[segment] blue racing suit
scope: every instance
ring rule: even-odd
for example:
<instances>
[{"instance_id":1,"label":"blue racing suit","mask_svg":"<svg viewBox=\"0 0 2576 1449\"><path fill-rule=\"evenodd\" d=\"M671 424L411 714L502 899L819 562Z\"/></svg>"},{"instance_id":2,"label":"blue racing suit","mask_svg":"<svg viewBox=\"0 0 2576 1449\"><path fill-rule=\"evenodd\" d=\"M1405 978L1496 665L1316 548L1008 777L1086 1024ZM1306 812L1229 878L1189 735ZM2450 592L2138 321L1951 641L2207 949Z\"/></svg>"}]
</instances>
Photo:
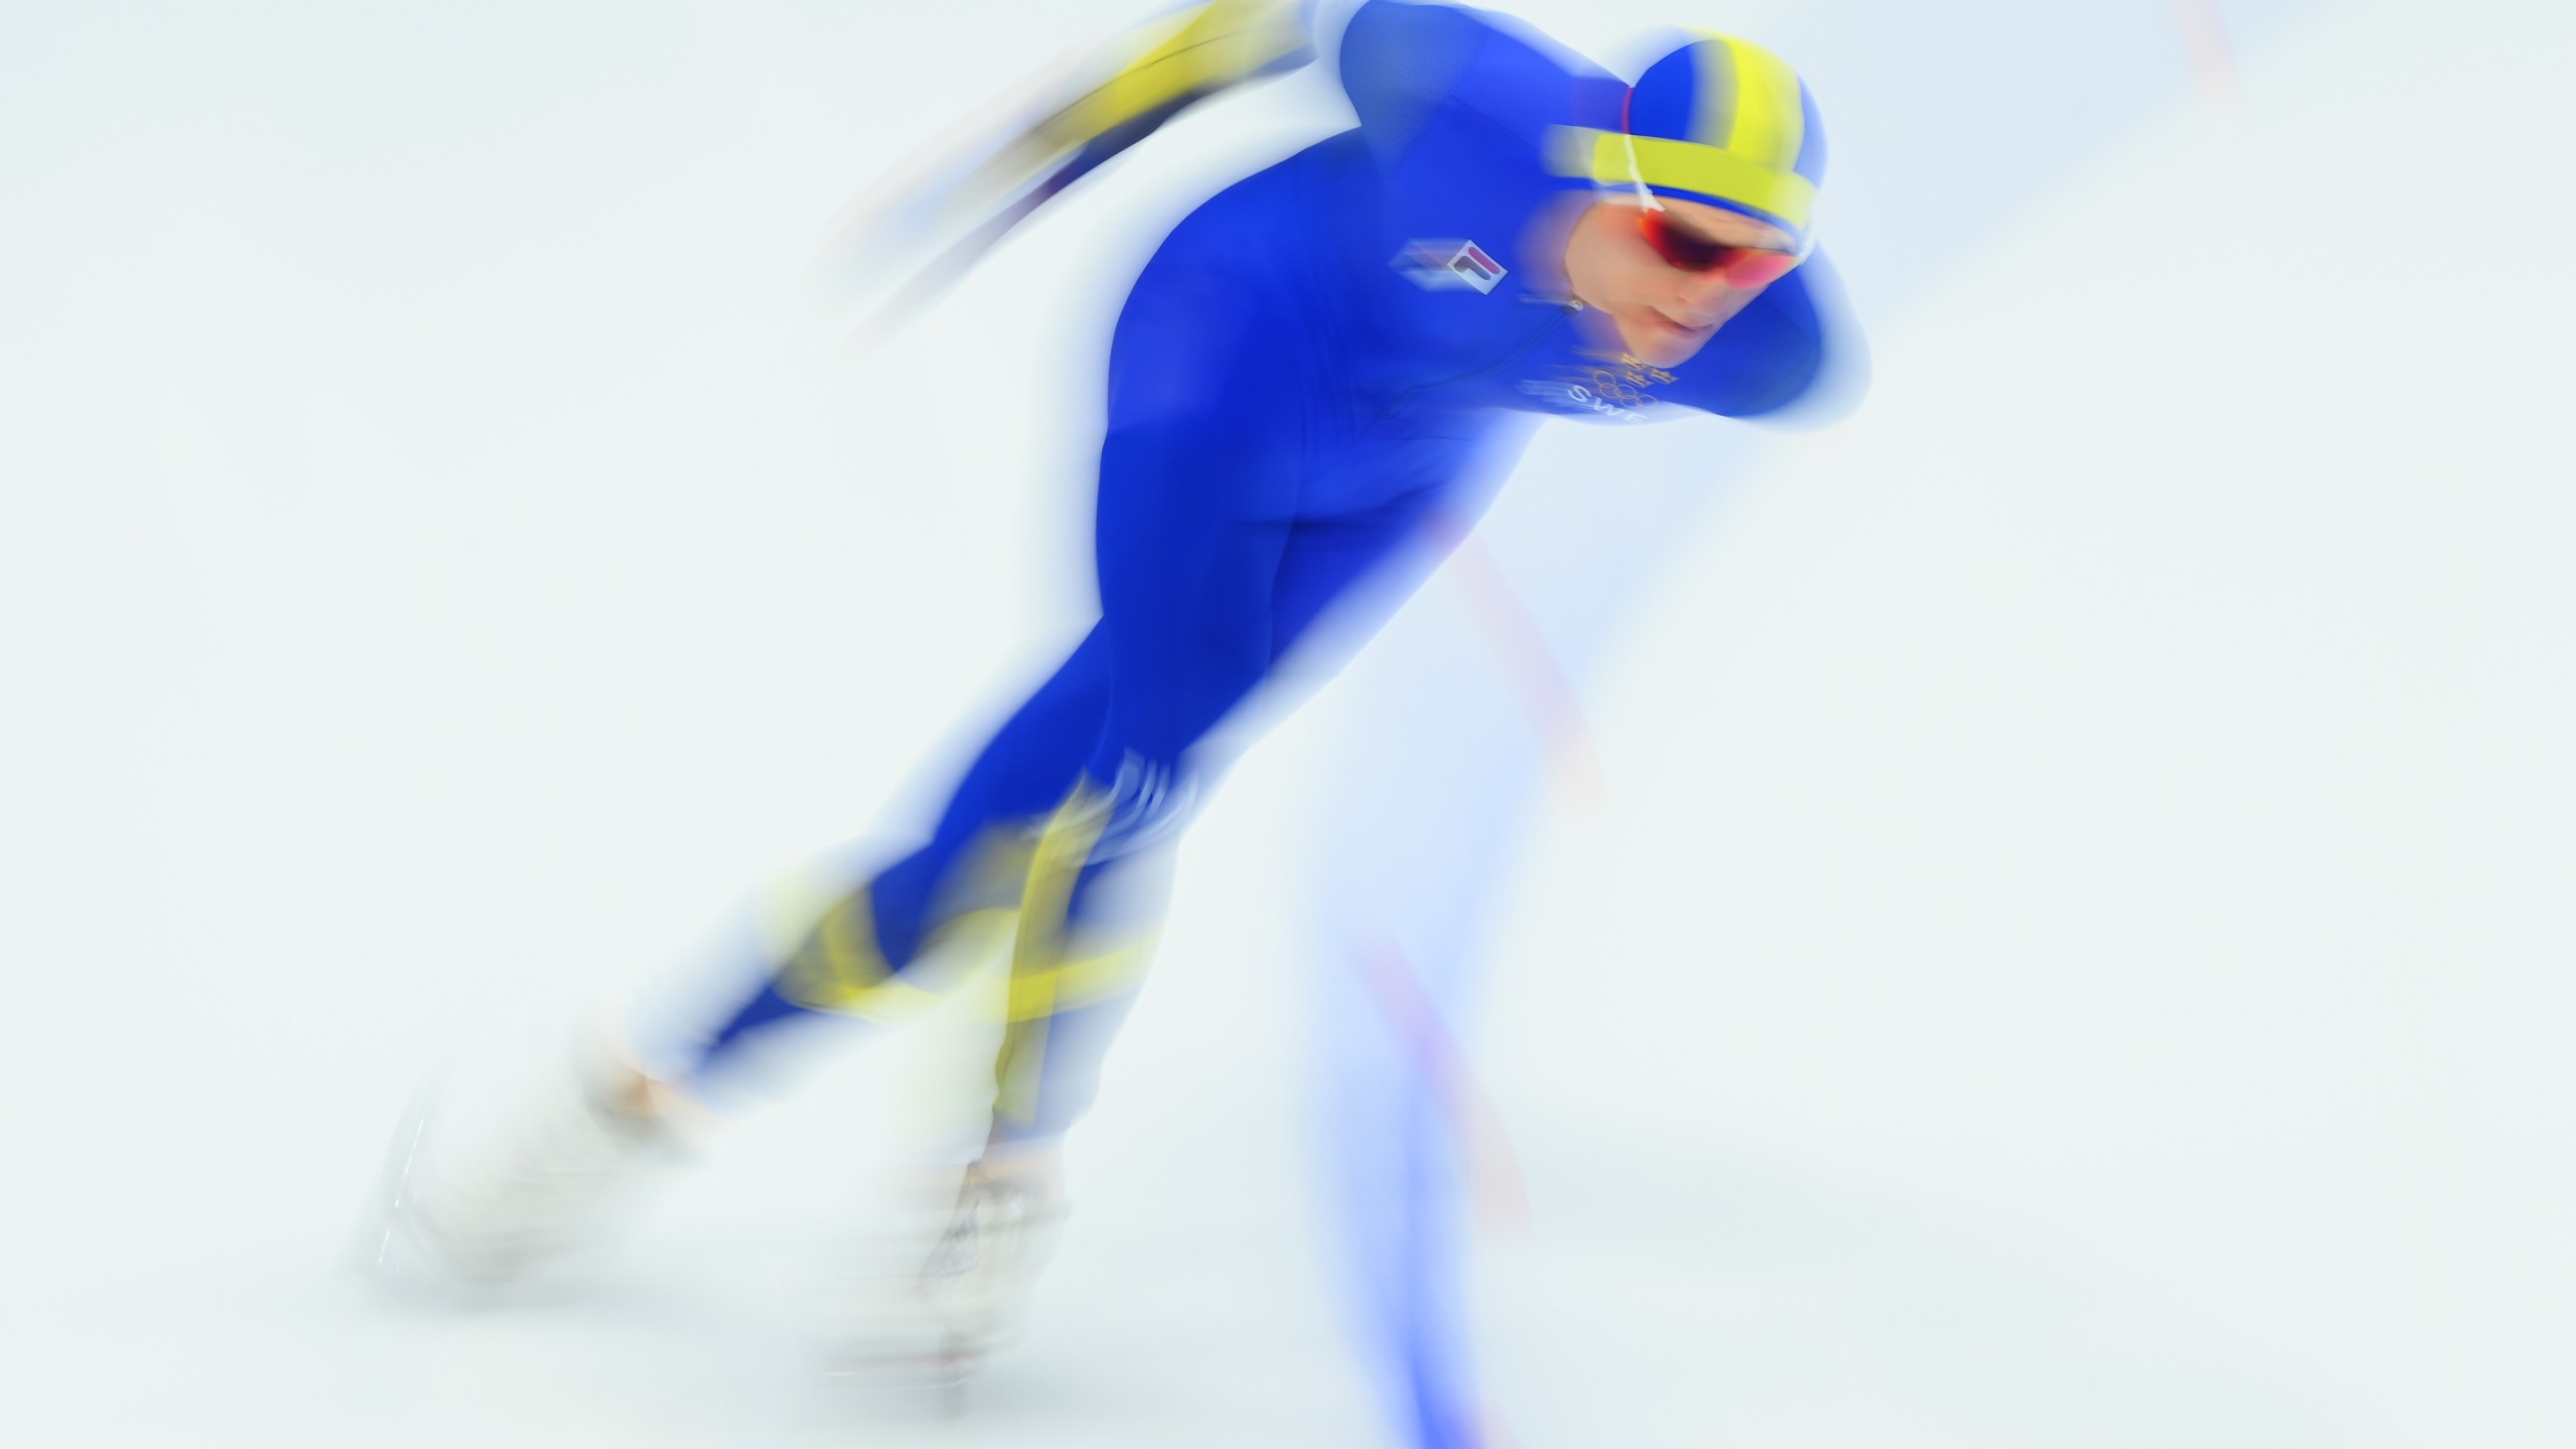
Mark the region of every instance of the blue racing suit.
<instances>
[{"instance_id":1,"label":"blue racing suit","mask_svg":"<svg viewBox=\"0 0 2576 1449\"><path fill-rule=\"evenodd\" d=\"M1344 30L1338 71L1358 124L1230 186L1179 222L1131 286L1112 340L1094 522L1099 622L977 755L924 841L834 902L768 982L710 1037L695 1068L709 1070L776 1023L823 1011L857 1011L909 979L944 929L975 914L1017 913L1011 1024L998 1077L997 1131L1005 1137L1058 1134L1089 1101L1095 1064L1139 973L1146 929L1095 904L1112 866L1170 835L1204 771L1192 748L1268 676L1326 610L1442 518L1470 513L1541 415L1626 423L1689 410L1746 418L1776 413L1816 391L1841 336L1830 271L1819 256L1766 289L1688 361L1665 370L1598 352L1549 255L1594 183L1550 170L1555 127L1618 128L1627 83L1510 22L1461 7L1368 0Z\"/></svg>"}]
</instances>

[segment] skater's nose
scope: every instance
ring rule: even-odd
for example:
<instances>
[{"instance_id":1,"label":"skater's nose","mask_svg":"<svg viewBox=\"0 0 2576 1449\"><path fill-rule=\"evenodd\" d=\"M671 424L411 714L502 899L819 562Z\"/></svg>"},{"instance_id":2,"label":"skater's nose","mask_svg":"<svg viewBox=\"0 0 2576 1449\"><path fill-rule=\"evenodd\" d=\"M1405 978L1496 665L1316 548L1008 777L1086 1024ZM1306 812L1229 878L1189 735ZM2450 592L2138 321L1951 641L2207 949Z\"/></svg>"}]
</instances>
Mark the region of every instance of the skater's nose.
<instances>
[{"instance_id":1,"label":"skater's nose","mask_svg":"<svg viewBox=\"0 0 2576 1449\"><path fill-rule=\"evenodd\" d=\"M1717 271L1704 274L1681 274L1673 308L1667 309L1675 321L1691 327L1705 327L1724 321L1747 300L1744 292L1728 282Z\"/></svg>"}]
</instances>

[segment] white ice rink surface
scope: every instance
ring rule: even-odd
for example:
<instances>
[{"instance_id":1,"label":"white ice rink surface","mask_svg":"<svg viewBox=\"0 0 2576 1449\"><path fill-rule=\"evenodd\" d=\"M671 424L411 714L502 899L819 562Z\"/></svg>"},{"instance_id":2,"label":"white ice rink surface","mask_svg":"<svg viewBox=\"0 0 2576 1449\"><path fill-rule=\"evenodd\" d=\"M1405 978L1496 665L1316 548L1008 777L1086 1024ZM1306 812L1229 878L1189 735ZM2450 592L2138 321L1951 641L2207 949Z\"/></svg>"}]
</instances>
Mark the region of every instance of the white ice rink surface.
<instances>
[{"instance_id":1,"label":"white ice rink surface","mask_svg":"<svg viewBox=\"0 0 2576 1449\"><path fill-rule=\"evenodd\" d=\"M817 1382L796 1348L804 1283L842 1230L856 1165L922 1115L886 1105L936 1033L853 1062L742 1130L609 1251L511 1301L464 1312L382 1300L345 1263L383 1140L419 1074L457 1043L637 982L771 868L853 831L1045 660L1078 598L1081 390L1053 372L1097 349L1103 255L1136 245L1070 208L973 281L911 348L840 362L798 277L859 181L1126 6L867 7L73 8L13 19L0 73L0 928L7 1153L0 1160L0 1445L1343 1445L1376 1442L1364 1385L1337 1333L1308 1162L1292 872L1341 699L1329 691L1246 763L1192 837L1167 948L1076 1158L1078 1215L1029 1342L974 1391L966 1415ZM1478 1060L1530 1181L1530 1224L1486 1245L1480 1299L1498 1411L1526 1449L1648 1442L1839 1446L2557 1446L2576 1441L2571 879L2576 687L2568 341L2576 316L2562 8L2336 5L2242 54L2239 101L2175 100L1924 303L1871 323L1879 378L1866 410L1729 491L1675 558L1588 708L1608 796L1545 820L1506 920ZM1585 436L1549 434L1490 524L1506 567L1553 489L1598 486ZM1100 192L1159 206L1232 162L1171 157ZM1304 125L1286 98L1211 127L1256 150Z\"/></svg>"}]
</instances>

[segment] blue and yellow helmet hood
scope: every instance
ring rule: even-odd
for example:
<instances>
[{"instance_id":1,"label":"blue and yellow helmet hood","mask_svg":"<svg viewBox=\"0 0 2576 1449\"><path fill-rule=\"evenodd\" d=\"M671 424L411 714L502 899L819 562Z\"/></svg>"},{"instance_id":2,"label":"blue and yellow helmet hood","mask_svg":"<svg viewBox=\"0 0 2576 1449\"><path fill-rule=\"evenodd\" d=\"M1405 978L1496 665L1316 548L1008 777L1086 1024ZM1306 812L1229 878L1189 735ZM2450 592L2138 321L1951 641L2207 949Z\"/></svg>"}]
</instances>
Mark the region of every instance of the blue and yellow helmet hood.
<instances>
[{"instance_id":1,"label":"blue and yellow helmet hood","mask_svg":"<svg viewBox=\"0 0 2576 1449\"><path fill-rule=\"evenodd\" d=\"M1638 186L1657 194L1726 208L1784 228L1804 243L1809 235L1826 159L1824 131L1812 97L1796 72L1768 49L1734 37L1702 32L1661 57L1646 70L1627 94L1621 131L1561 128L1555 169L1606 186Z\"/></svg>"}]
</instances>

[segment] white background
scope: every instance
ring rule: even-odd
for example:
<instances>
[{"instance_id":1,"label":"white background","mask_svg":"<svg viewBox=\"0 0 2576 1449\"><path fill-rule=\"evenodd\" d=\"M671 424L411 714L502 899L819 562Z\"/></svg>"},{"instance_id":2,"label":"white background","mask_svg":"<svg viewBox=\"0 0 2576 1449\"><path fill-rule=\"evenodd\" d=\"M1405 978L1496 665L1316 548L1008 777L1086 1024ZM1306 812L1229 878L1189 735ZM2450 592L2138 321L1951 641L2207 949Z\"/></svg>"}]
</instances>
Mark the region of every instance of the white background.
<instances>
[{"instance_id":1,"label":"white background","mask_svg":"<svg viewBox=\"0 0 2576 1449\"><path fill-rule=\"evenodd\" d=\"M902 346L850 360L805 271L865 185L1055 53L1129 17L1115 6L552 6L406 12L283 5L14 17L0 84L0 960L8 966L3 1438L14 1444L1354 1443L1373 1431L1365 1388L1334 1331L1303 1158L1294 873L1360 668L1247 761L1191 840L1168 948L1078 1160L1081 1211L1032 1338L953 1424L814 1384L795 1347L798 1304L901 1063L883 1052L753 1123L613 1253L515 1303L461 1314L380 1301L341 1266L383 1139L413 1082L458 1040L634 986L775 867L873 822L1079 628L1084 419L1116 275L1190 196L1332 124L1308 76L1230 106L1020 237ZM1608 791L1542 822L1503 920L1480 1062L1529 1178L1531 1223L1491 1249L1482 1295L1503 1418L1532 1446L1662 1437L1763 1444L2564 1444L2576 1425L2552 1380L2570 1350L2569 762L2568 244L2561 13L2490 3L2337 6L2244 47L2235 104L2196 94L2178 61L2172 103L1873 331L1879 379L1863 413L1721 490L1584 698ZM1508 570L1557 508L1659 444L1550 432L1489 530ZM1642 26L1638 12L1527 13L1585 46ZM1839 177L1865 173L1870 125L1837 118Z\"/></svg>"}]
</instances>

